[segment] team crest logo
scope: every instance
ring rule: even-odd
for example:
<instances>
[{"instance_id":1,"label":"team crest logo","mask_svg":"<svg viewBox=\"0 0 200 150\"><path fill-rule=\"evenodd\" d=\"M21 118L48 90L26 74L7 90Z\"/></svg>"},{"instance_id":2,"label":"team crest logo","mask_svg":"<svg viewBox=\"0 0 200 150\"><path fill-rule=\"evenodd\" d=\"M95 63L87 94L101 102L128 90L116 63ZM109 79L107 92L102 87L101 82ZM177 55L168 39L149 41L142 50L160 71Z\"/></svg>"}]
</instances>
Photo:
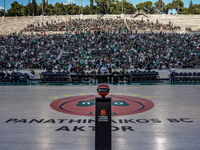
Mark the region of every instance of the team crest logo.
<instances>
[{"instance_id":1,"label":"team crest logo","mask_svg":"<svg viewBox=\"0 0 200 150\"><path fill-rule=\"evenodd\" d=\"M78 104L75 105L81 107L86 107L95 105L95 99L91 99L88 101L79 101ZM129 106L128 102L127 104L126 101L121 100L119 101L113 101L112 99L111 104L113 106Z\"/></svg>"},{"instance_id":2,"label":"team crest logo","mask_svg":"<svg viewBox=\"0 0 200 150\"><path fill-rule=\"evenodd\" d=\"M76 96L59 99L55 101L53 101L50 105L51 108L57 111L64 113L77 115L88 116L95 116L95 97L101 97L98 95L86 95L84 96ZM112 98L111 105L112 116L118 116L135 114L144 112L149 110L154 107L154 103L148 100L141 98L131 96L115 95L109 95L107 96ZM105 110L102 110L101 114L106 114Z\"/></svg>"}]
</instances>

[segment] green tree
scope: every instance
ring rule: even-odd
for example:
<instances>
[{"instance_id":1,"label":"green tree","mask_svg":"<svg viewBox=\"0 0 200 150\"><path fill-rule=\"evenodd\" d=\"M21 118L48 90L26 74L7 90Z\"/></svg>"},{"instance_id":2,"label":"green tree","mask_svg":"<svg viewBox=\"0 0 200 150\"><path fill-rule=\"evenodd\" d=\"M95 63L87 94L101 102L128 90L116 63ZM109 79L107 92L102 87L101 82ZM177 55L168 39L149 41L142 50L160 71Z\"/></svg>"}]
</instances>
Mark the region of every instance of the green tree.
<instances>
[{"instance_id":1,"label":"green tree","mask_svg":"<svg viewBox=\"0 0 200 150\"><path fill-rule=\"evenodd\" d=\"M151 1L147 1L145 2L144 3L144 9L143 7L144 11L146 11L147 13L151 13L151 10L155 9L153 7L153 3Z\"/></svg>"},{"instance_id":2,"label":"green tree","mask_svg":"<svg viewBox=\"0 0 200 150\"><path fill-rule=\"evenodd\" d=\"M144 8L144 3L143 2L136 5L137 10L143 10Z\"/></svg>"},{"instance_id":3,"label":"green tree","mask_svg":"<svg viewBox=\"0 0 200 150\"><path fill-rule=\"evenodd\" d=\"M145 1L147 2L140 3L136 5L137 10L142 10L146 12L147 13L153 13L153 10L156 8L153 7L153 3L150 1Z\"/></svg>"},{"instance_id":4,"label":"green tree","mask_svg":"<svg viewBox=\"0 0 200 150\"><path fill-rule=\"evenodd\" d=\"M90 14L94 14L94 10L93 1L95 0L90 0Z\"/></svg>"},{"instance_id":5,"label":"green tree","mask_svg":"<svg viewBox=\"0 0 200 150\"><path fill-rule=\"evenodd\" d=\"M40 5L36 5L36 10L35 15L41 15L42 13L42 3L38 4Z\"/></svg>"},{"instance_id":6,"label":"green tree","mask_svg":"<svg viewBox=\"0 0 200 150\"><path fill-rule=\"evenodd\" d=\"M90 8L87 4L83 9L83 14L87 15L90 14L91 14Z\"/></svg>"},{"instance_id":7,"label":"green tree","mask_svg":"<svg viewBox=\"0 0 200 150\"><path fill-rule=\"evenodd\" d=\"M200 4L195 4L194 6L195 10L195 14L200 14Z\"/></svg>"},{"instance_id":8,"label":"green tree","mask_svg":"<svg viewBox=\"0 0 200 150\"><path fill-rule=\"evenodd\" d=\"M54 9L50 9L49 11L49 15L55 15L56 13Z\"/></svg>"},{"instance_id":9,"label":"green tree","mask_svg":"<svg viewBox=\"0 0 200 150\"><path fill-rule=\"evenodd\" d=\"M184 7L180 9L179 13L182 14L188 14L188 8Z\"/></svg>"},{"instance_id":10,"label":"green tree","mask_svg":"<svg viewBox=\"0 0 200 150\"><path fill-rule=\"evenodd\" d=\"M54 6L52 4L48 4L48 2L46 2L45 5L44 15L47 14L45 15L50 15L50 10L54 10ZM54 12L52 15L54 15L56 13ZM66 4L65 7L66 9Z\"/></svg>"},{"instance_id":11,"label":"green tree","mask_svg":"<svg viewBox=\"0 0 200 150\"><path fill-rule=\"evenodd\" d=\"M74 9L75 10L75 14L81 14L81 7L78 5L76 5ZM89 13L90 15L90 9L88 9L89 11L88 15ZM89 7L88 8L91 8L87 5L85 5Z\"/></svg>"},{"instance_id":12,"label":"green tree","mask_svg":"<svg viewBox=\"0 0 200 150\"><path fill-rule=\"evenodd\" d=\"M67 4L65 7L65 13L69 15L71 15L72 9L71 4Z\"/></svg>"},{"instance_id":13,"label":"green tree","mask_svg":"<svg viewBox=\"0 0 200 150\"><path fill-rule=\"evenodd\" d=\"M105 14L109 13L109 6L110 0L95 0L96 4L97 2L98 11L103 14Z\"/></svg>"},{"instance_id":14,"label":"green tree","mask_svg":"<svg viewBox=\"0 0 200 150\"><path fill-rule=\"evenodd\" d=\"M179 11L180 9L181 11L184 5L185 4L181 1L183 0L173 0L172 4L172 8L175 9L176 9L178 15Z\"/></svg>"},{"instance_id":15,"label":"green tree","mask_svg":"<svg viewBox=\"0 0 200 150\"><path fill-rule=\"evenodd\" d=\"M122 2L123 4L123 13L126 14L133 14L136 10L136 9L131 3L126 1L127 0L124 0L120 2L119 5L120 6L122 7ZM121 9L122 9L122 8L121 7ZM121 11L121 13L122 13L122 12Z\"/></svg>"},{"instance_id":16,"label":"green tree","mask_svg":"<svg viewBox=\"0 0 200 150\"><path fill-rule=\"evenodd\" d=\"M64 7L63 3L57 3L59 2L55 3L54 9L57 15L64 15L65 11L65 5Z\"/></svg>"},{"instance_id":17,"label":"green tree","mask_svg":"<svg viewBox=\"0 0 200 150\"><path fill-rule=\"evenodd\" d=\"M159 0L154 3L157 13L158 12L160 14L164 8L165 6L165 2L164 4L163 0Z\"/></svg>"},{"instance_id":18,"label":"green tree","mask_svg":"<svg viewBox=\"0 0 200 150\"><path fill-rule=\"evenodd\" d=\"M32 11L31 6L32 8L31 4L30 0L29 1L26 7L28 12L27 16L28 14L29 16L33 13L30 12Z\"/></svg>"},{"instance_id":19,"label":"green tree","mask_svg":"<svg viewBox=\"0 0 200 150\"><path fill-rule=\"evenodd\" d=\"M0 17L4 16L4 9L1 9L0 12Z\"/></svg>"},{"instance_id":20,"label":"green tree","mask_svg":"<svg viewBox=\"0 0 200 150\"><path fill-rule=\"evenodd\" d=\"M109 13L112 14L121 14L121 8L122 10L120 2L117 0L111 0L109 4Z\"/></svg>"},{"instance_id":21,"label":"green tree","mask_svg":"<svg viewBox=\"0 0 200 150\"><path fill-rule=\"evenodd\" d=\"M81 7L77 6L75 6L77 5L73 3L69 5L71 6L70 13L71 15L80 14Z\"/></svg>"},{"instance_id":22,"label":"green tree","mask_svg":"<svg viewBox=\"0 0 200 150\"><path fill-rule=\"evenodd\" d=\"M17 16L15 15L19 16L22 16L22 11L23 5L18 4L17 0L16 2L15 0L12 4L11 2L11 7L8 11L8 15L11 16Z\"/></svg>"},{"instance_id":23,"label":"green tree","mask_svg":"<svg viewBox=\"0 0 200 150\"><path fill-rule=\"evenodd\" d=\"M23 6L22 9L21 14L22 12L22 16L27 16L28 14L28 7L27 6Z\"/></svg>"},{"instance_id":24,"label":"green tree","mask_svg":"<svg viewBox=\"0 0 200 150\"><path fill-rule=\"evenodd\" d=\"M45 11L45 0L42 0L42 7L44 13ZM41 14L44 15L44 14L45 13Z\"/></svg>"},{"instance_id":25,"label":"green tree","mask_svg":"<svg viewBox=\"0 0 200 150\"><path fill-rule=\"evenodd\" d=\"M35 0L32 0L32 9L33 17L35 15L37 11L36 10L36 5L37 5Z\"/></svg>"},{"instance_id":26,"label":"green tree","mask_svg":"<svg viewBox=\"0 0 200 150\"><path fill-rule=\"evenodd\" d=\"M189 15L190 14L194 14L195 12L195 8L191 0L190 2L188 10Z\"/></svg>"},{"instance_id":27,"label":"green tree","mask_svg":"<svg viewBox=\"0 0 200 150\"><path fill-rule=\"evenodd\" d=\"M169 3L165 6L166 10L166 14L168 14L170 9L172 8L172 3Z\"/></svg>"}]
</instances>

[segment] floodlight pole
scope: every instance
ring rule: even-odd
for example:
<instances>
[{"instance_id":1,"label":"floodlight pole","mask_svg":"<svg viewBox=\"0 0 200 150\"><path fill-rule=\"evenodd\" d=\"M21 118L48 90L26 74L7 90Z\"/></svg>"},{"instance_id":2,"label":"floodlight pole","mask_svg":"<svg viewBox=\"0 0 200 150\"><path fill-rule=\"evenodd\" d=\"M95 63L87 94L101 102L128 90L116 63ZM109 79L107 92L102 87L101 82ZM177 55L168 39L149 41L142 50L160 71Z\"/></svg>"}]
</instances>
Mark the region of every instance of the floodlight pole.
<instances>
[{"instance_id":1,"label":"floodlight pole","mask_svg":"<svg viewBox=\"0 0 200 150\"><path fill-rule=\"evenodd\" d=\"M123 0L122 1L122 15L123 13Z\"/></svg>"},{"instance_id":2,"label":"floodlight pole","mask_svg":"<svg viewBox=\"0 0 200 150\"><path fill-rule=\"evenodd\" d=\"M4 18L5 16L5 0L4 1Z\"/></svg>"},{"instance_id":3,"label":"floodlight pole","mask_svg":"<svg viewBox=\"0 0 200 150\"><path fill-rule=\"evenodd\" d=\"M81 1L81 15L82 13L82 0Z\"/></svg>"},{"instance_id":4,"label":"floodlight pole","mask_svg":"<svg viewBox=\"0 0 200 150\"><path fill-rule=\"evenodd\" d=\"M162 15L163 13L163 0L162 1Z\"/></svg>"},{"instance_id":5,"label":"floodlight pole","mask_svg":"<svg viewBox=\"0 0 200 150\"><path fill-rule=\"evenodd\" d=\"M43 14L43 0L42 1L42 16Z\"/></svg>"}]
</instances>

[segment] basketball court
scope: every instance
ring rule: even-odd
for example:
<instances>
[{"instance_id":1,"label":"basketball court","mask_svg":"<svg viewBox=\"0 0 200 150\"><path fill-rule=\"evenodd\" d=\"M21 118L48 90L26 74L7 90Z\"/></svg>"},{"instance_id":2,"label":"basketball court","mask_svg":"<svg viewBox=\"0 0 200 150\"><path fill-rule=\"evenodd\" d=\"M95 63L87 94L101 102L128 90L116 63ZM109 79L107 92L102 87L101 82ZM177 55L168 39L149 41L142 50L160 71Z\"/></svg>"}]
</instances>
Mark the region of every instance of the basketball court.
<instances>
[{"instance_id":1,"label":"basketball court","mask_svg":"<svg viewBox=\"0 0 200 150\"><path fill-rule=\"evenodd\" d=\"M95 150L95 109L95 97L98 96L97 91L97 85L83 85L61 84L57 85L45 84L32 84L28 85L8 86L0 86L0 150L15 150ZM112 99L112 150L200 150L200 97L199 99L200 84L187 84L183 85L177 84L152 84L143 85L135 84L110 85L110 91L109 95Z\"/></svg>"}]
</instances>

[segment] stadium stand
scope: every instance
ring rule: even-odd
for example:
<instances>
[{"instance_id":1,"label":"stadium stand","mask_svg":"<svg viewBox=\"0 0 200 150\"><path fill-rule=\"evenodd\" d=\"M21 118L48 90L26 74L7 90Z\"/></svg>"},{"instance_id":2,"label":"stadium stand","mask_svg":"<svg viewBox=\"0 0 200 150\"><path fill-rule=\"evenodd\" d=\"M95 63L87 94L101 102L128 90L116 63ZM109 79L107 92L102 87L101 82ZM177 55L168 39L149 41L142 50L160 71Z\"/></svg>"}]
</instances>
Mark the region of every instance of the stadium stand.
<instances>
[{"instance_id":1,"label":"stadium stand","mask_svg":"<svg viewBox=\"0 0 200 150\"><path fill-rule=\"evenodd\" d=\"M173 23L163 24L158 21L154 22L150 22L148 17L147 21L132 19L106 19L101 18L97 19L77 19L65 21L60 21L54 20L43 22L33 22L25 28L21 29L20 33L14 33L6 35L0 35L0 69L7 70L17 69L21 70L28 69L42 69L54 72L49 75L41 76L42 80L47 81L63 81L68 82L72 80L74 81L89 81L95 77L90 78L89 76L81 77L76 76L95 69L100 72L103 65L105 66L106 73L112 74L113 70L118 69L126 70L135 69L136 73L127 72L126 77L120 72L113 77L114 81L119 81L126 80L130 81L151 80L156 80L156 76L148 72L152 70L164 70L172 68L172 67L182 69L198 69L200 66L200 34L170 33L161 32L167 30L180 30L180 26L173 26ZM11 73L12 81L21 81L19 75L16 76ZM149 30L150 32L138 33L137 30ZM187 76L180 79L191 80L192 78ZM56 34L55 31L65 31L61 34ZM102 75L97 80L106 80ZM27 36L26 32L33 32ZM156 30L160 33L151 32ZM52 31L54 34L47 34ZM147 70L143 72L139 72L142 70ZM60 74L61 70L65 71ZM34 33L37 31L42 33Z\"/></svg>"}]
</instances>

